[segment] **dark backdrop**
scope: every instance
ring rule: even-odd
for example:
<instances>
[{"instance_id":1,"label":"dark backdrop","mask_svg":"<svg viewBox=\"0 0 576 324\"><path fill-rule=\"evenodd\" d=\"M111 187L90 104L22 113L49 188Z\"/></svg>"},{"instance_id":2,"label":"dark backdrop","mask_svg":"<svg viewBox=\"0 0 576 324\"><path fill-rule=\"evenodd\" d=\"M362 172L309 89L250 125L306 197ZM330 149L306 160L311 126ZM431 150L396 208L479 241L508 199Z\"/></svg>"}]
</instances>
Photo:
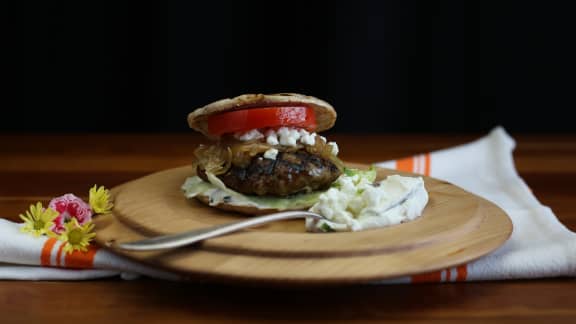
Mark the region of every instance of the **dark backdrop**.
<instances>
[{"instance_id":1,"label":"dark backdrop","mask_svg":"<svg viewBox=\"0 0 576 324\"><path fill-rule=\"evenodd\" d=\"M28 8L20 13L4 12L4 24L2 72L3 84L1 131L186 131L186 113L213 100L251 92L299 92L317 96L331 102L340 114L334 131L347 132L436 131L484 131L499 124L512 131L533 132L563 132L576 130L568 112L574 106L572 73L568 70L574 57L572 19L568 8L547 3L489 4L464 5L465 2L419 3L400 1L297 2L204 1L191 4L118 7L100 7Z\"/></svg>"}]
</instances>

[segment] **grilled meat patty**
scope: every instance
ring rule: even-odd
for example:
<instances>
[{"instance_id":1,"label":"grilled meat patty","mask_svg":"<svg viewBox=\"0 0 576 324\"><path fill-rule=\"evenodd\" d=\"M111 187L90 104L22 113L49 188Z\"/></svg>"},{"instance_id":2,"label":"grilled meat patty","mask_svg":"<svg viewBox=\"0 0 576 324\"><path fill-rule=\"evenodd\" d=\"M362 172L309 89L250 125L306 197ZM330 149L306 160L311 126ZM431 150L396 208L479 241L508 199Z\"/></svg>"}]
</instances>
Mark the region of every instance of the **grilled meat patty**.
<instances>
[{"instance_id":1,"label":"grilled meat patty","mask_svg":"<svg viewBox=\"0 0 576 324\"><path fill-rule=\"evenodd\" d=\"M227 187L247 195L262 195L285 196L297 193L325 189L337 179L341 172L334 163L317 155L312 154L304 150L290 152L279 152L275 160L263 158L261 154L254 157L246 167L241 167L232 165L227 172L218 176ZM207 182L206 175L199 167L198 175Z\"/></svg>"}]
</instances>

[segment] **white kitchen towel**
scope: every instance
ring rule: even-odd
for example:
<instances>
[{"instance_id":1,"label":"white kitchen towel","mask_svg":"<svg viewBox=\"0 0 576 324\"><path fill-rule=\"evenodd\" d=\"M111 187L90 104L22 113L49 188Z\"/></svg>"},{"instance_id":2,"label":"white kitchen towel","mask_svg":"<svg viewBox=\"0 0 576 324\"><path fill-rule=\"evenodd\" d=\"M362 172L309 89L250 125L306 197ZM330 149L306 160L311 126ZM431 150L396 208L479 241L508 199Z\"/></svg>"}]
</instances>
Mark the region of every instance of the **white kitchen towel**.
<instances>
[{"instance_id":1,"label":"white kitchen towel","mask_svg":"<svg viewBox=\"0 0 576 324\"><path fill-rule=\"evenodd\" d=\"M448 149L419 155L395 161L383 162L376 165L428 175L451 182L471 192L491 200L507 212L513 222L514 230L511 237L501 248L476 261L453 268L425 274L388 280L383 283L413 283L515 279L566 276L576 276L576 235L560 223L549 207L541 205L521 178L517 174L512 155L515 144L502 128L496 128L488 135L474 142ZM121 275L124 279L132 279L140 274L156 278L175 280L182 279L176 275L162 271L137 263L94 246L86 253L75 252L71 254L63 253L61 243L56 240L43 237L36 238L18 231L21 225L0 219L0 279L39 280L76 280L91 279Z\"/></svg>"},{"instance_id":2,"label":"white kitchen towel","mask_svg":"<svg viewBox=\"0 0 576 324\"><path fill-rule=\"evenodd\" d=\"M77 251L68 254L63 251L63 245L61 241L43 236L36 237L20 231L22 224L15 223L4 219L0 219L0 279L25 280L77 280L94 279L115 276L120 276L125 279L135 279L141 274L151 277L172 280L178 280L179 276L163 271L155 269L113 254L107 250L91 245L86 253Z\"/></svg>"},{"instance_id":3,"label":"white kitchen towel","mask_svg":"<svg viewBox=\"0 0 576 324\"><path fill-rule=\"evenodd\" d=\"M450 182L495 203L509 215L513 224L513 232L509 240L500 248L488 255L471 263L452 268L416 276L400 278L389 281L396 283L495 280L537 278L563 276L576 276L576 235L561 224L550 208L540 204L524 181L520 178L514 165L513 154L515 143L502 127L497 127L488 135L471 143L431 153L418 155L400 160L378 163L378 166L403 170L427 175Z\"/></svg>"}]
</instances>

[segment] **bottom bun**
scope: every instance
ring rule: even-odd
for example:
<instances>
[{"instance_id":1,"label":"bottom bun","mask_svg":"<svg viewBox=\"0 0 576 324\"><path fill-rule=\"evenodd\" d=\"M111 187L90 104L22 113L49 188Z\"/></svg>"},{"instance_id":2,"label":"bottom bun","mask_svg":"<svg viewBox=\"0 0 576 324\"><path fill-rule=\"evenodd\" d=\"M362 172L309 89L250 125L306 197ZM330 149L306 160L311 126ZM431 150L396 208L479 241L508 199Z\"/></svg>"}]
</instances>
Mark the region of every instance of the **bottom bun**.
<instances>
[{"instance_id":1,"label":"bottom bun","mask_svg":"<svg viewBox=\"0 0 576 324\"><path fill-rule=\"evenodd\" d=\"M209 197L205 195L200 194L195 197L196 199L212 208L215 208L227 211L231 211L240 213L248 215L261 215L273 213L282 211L297 210L307 210L307 208L283 209L268 208L262 209L257 207L249 206L240 206L232 204L224 203L220 203L216 205L209 205Z\"/></svg>"}]
</instances>

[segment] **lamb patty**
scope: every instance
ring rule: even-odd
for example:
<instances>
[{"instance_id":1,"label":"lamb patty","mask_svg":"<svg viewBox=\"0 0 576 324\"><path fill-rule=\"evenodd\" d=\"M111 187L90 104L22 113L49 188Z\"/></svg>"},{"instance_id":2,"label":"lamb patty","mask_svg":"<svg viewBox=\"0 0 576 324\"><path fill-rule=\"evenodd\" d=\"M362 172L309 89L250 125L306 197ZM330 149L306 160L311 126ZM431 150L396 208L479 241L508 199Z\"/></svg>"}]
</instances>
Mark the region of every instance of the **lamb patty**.
<instances>
[{"instance_id":1,"label":"lamb patty","mask_svg":"<svg viewBox=\"0 0 576 324\"><path fill-rule=\"evenodd\" d=\"M299 193L325 189L337 179L341 172L334 163L317 155L312 154L304 150L290 152L279 152L275 160L263 158L261 154L254 157L246 167L241 167L232 165L227 172L218 176L227 187L247 195L261 195L284 196ZM198 175L207 182L206 175L199 167Z\"/></svg>"}]
</instances>

